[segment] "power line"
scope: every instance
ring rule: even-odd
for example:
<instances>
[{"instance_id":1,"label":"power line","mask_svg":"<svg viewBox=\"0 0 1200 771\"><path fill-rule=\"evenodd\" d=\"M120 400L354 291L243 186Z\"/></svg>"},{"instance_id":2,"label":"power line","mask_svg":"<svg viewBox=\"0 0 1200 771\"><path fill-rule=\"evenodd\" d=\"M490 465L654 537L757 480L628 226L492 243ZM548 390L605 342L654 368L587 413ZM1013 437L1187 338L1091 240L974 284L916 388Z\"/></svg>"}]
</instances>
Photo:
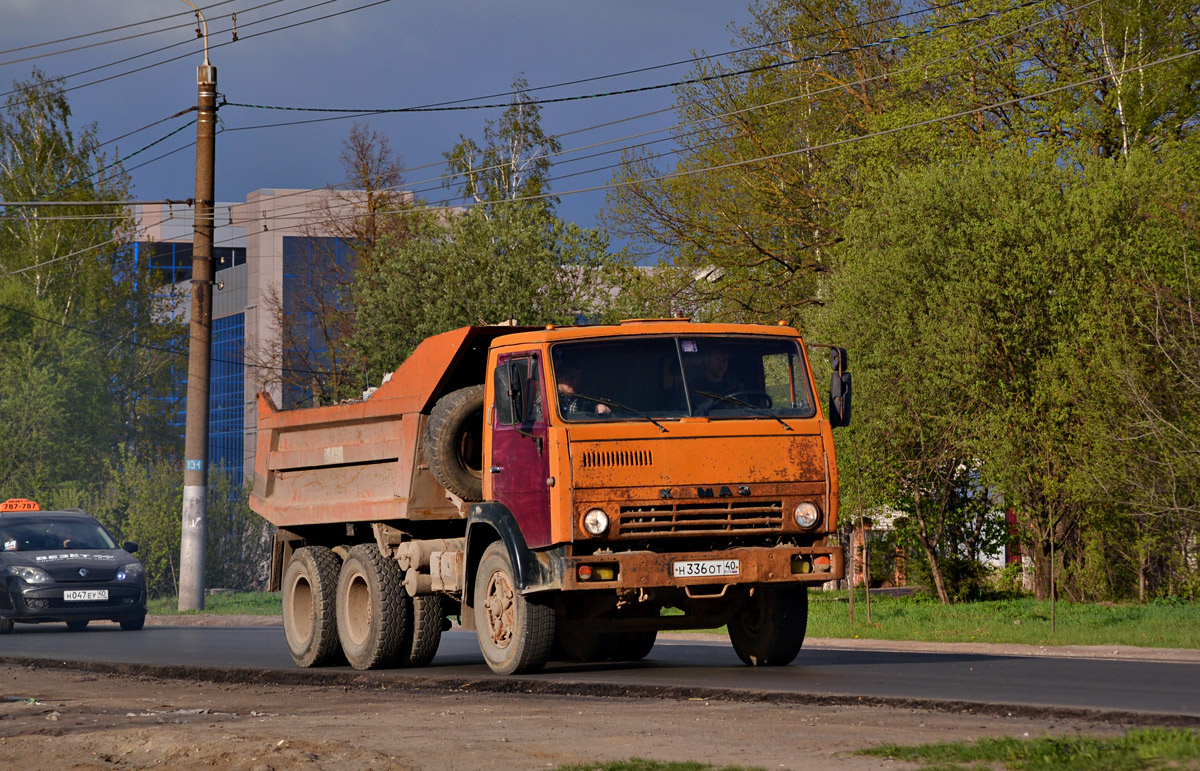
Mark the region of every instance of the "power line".
<instances>
[{"instance_id":1,"label":"power line","mask_svg":"<svg viewBox=\"0 0 1200 771\"><path fill-rule=\"evenodd\" d=\"M80 51L111 44L163 33L192 26L192 21L181 25L170 26L64 49L27 56L23 58L0 62L0 67ZM285 0L268 0L270 1L242 10L243 14L263 7L280 3ZM238 15L236 11L231 14L224 14L213 17L213 21ZM164 18L173 18L179 16L191 16L194 12L186 11ZM77 39L102 34L98 32L77 36L71 39ZM215 7L227 4L236 0L225 0L210 7ZM119 31L127 27L119 27L106 30L106 32ZM128 26L139 26L150 22L139 22ZM48 44L38 44L25 48L41 47Z\"/></svg>"},{"instance_id":2,"label":"power line","mask_svg":"<svg viewBox=\"0 0 1200 771\"><path fill-rule=\"evenodd\" d=\"M131 346L182 357L188 357L188 352L138 341L129 337L123 337L95 331L50 318L2 303L0 303L0 308L12 312L78 332L82 334ZM314 375L331 376L337 374L304 368L300 369L289 367L257 364L244 360L240 361L212 358L211 362L256 369Z\"/></svg>"},{"instance_id":3,"label":"power line","mask_svg":"<svg viewBox=\"0 0 1200 771\"><path fill-rule=\"evenodd\" d=\"M194 11L182 11L180 12L138 22L134 22L118 26L49 41L22 46L8 49L0 50L0 55L18 52L86 38L111 32L117 32L133 27L154 23L183 16L192 16ZM222 0L214 4L209 7L216 7L227 4L236 0Z\"/></svg>"},{"instance_id":4,"label":"power line","mask_svg":"<svg viewBox=\"0 0 1200 771\"><path fill-rule=\"evenodd\" d=\"M925 69L954 59L961 55L987 46L993 43L1019 34L1095 5L1100 0L1090 0L1082 5L1069 8L1016 29L998 34L933 60L881 74L795 96L750 106L737 110L680 123L671 126L546 154L547 158L558 157L588 149L697 125L783 104L804 100L840 90L849 85L865 85ZM446 182L460 176L456 174L444 174L438 177L406 182L401 185L382 189L386 191L404 189L404 192L414 193L429 192L435 188L420 189L413 186L429 183ZM647 113L615 120L554 135L559 138L671 111L675 108L669 107ZM617 164L557 177L550 181L614 168ZM602 155L643 147L650 143L643 143L593 155ZM410 168L409 171L440 166L442 161ZM486 171L505 164L475 170ZM673 153L663 153L654 157L662 157ZM568 163L579 159L570 159L561 163ZM293 208L304 209L302 203Z\"/></svg>"},{"instance_id":5,"label":"power line","mask_svg":"<svg viewBox=\"0 0 1200 771\"><path fill-rule=\"evenodd\" d=\"M929 35L941 31L988 19L1046 2L1046 0L1028 0L1008 8L992 11L945 24L927 27L919 31L883 39L865 44L827 51L803 57L733 71L663 83L587 94L526 100L523 105L541 105L580 101L646 92L689 85L695 85L790 67L800 64L866 50ZM337 108L266 105L224 101L221 106L238 107L265 110L325 113L352 113L358 116L403 113L437 112L508 108L512 102L465 105L442 104L395 108ZM521 89L523 93L530 89Z\"/></svg>"},{"instance_id":6,"label":"power line","mask_svg":"<svg viewBox=\"0 0 1200 771\"><path fill-rule=\"evenodd\" d=\"M92 81L64 88L61 92L65 93L109 81L193 56L200 49L196 49L173 57ZM277 32L347 14L385 3L391 0L376 0L365 5L252 34L239 36L239 41ZM63 76L58 79L65 80L120 64L129 61L193 42L189 40L169 45L147 52ZM332 3L339 0L323 0L314 4L241 25L243 28L288 16ZM1 98L24 90L28 90L35 86L24 86L0 93ZM211 49L232 45L235 41L211 44ZM232 28L212 33L216 35L231 32Z\"/></svg>"}]
</instances>

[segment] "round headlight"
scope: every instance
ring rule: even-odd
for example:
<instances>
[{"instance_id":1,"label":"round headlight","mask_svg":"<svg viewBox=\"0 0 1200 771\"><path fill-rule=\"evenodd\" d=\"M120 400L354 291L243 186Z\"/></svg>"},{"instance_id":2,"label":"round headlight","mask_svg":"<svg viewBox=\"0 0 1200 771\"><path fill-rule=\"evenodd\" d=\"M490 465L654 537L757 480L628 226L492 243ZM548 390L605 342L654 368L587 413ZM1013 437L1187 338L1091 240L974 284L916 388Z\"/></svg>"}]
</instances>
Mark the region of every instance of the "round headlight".
<instances>
[{"instance_id":1,"label":"round headlight","mask_svg":"<svg viewBox=\"0 0 1200 771\"><path fill-rule=\"evenodd\" d=\"M584 531L593 536L600 536L607 532L609 525L609 517L603 510L596 508L588 511L584 514L582 522Z\"/></svg>"},{"instance_id":2,"label":"round headlight","mask_svg":"<svg viewBox=\"0 0 1200 771\"><path fill-rule=\"evenodd\" d=\"M797 505L794 514L794 518L797 525L806 529L814 527L817 523L820 517L820 512L816 505L810 502L806 501Z\"/></svg>"}]
</instances>

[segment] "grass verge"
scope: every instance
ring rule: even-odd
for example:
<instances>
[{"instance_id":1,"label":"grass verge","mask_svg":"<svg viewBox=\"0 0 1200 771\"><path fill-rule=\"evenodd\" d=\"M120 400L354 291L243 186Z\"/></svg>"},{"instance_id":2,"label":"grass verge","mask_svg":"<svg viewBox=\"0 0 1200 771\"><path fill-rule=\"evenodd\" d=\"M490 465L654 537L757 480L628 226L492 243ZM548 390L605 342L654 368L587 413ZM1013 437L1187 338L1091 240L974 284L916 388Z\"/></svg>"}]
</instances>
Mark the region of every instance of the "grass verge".
<instances>
[{"instance_id":1,"label":"grass verge","mask_svg":"<svg viewBox=\"0 0 1200 771\"><path fill-rule=\"evenodd\" d=\"M149 600L148 613L156 615L190 615L205 614L228 615L281 615L281 593L255 592L222 592L206 596L204 610L199 610L179 611L177 597L166 597Z\"/></svg>"},{"instance_id":2,"label":"grass verge","mask_svg":"<svg viewBox=\"0 0 1200 771\"><path fill-rule=\"evenodd\" d=\"M982 739L975 743L961 742L909 746L891 745L861 750L856 754L894 759L923 764L923 768L949 771L953 769L1002 768L1026 771L1136 771L1144 769L1200 769L1200 732L1182 729L1146 729L1128 732L1125 736L1110 738L1078 737L1047 737L1025 740L1008 737Z\"/></svg>"},{"instance_id":3,"label":"grass verge","mask_svg":"<svg viewBox=\"0 0 1200 771\"><path fill-rule=\"evenodd\" d=\"M1051 603L1028 598L977 601L945 606L928 596L871 596L871 621L867 621L865 598L861 591L856 595L854 624L849 621L847 592L811 592L808 637L857 638L905 641L1007 643L1050 646L1073 645L1120 645L1195 649L1200 648L1200 604L1159 600L1145 604L1081 604L1058 602L1055 629L1051 630Z\"/></svg>"},{"instance_id":4,"label":"grass verge","mask_svg":"<svg viewBox=\"0 0 1200 771\"><path fill-rule=\"evenodd\" d=\"M696 762L662 762L638 758L633 758L629 760L598 763L575 764L559 766L556 771L761 771L760 767L727 766L719 768L706 763Z\"/></svg>"}]
</instances>

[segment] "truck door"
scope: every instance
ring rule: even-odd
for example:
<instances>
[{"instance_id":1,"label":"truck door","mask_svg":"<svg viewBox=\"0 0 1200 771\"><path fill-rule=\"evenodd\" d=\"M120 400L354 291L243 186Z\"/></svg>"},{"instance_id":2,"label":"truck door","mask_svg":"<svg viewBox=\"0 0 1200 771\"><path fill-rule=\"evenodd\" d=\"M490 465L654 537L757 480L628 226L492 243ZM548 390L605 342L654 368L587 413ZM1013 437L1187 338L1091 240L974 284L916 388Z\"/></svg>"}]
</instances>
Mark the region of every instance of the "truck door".
<instances>
[{"instance_id":1,"label":"truck door","mask_svg":"<svg viewBox=\"0 0 1200 771\"><path fill-rule=\"evenodd\" d=\"M490 469L493 497L508 508L518 522L528 547L535 548L550 544L549 465L546 442L545 392L539 355L535 352L500 355L495 374L495 408L492 412L492 454Z\"/></svg>"}]
</instances>

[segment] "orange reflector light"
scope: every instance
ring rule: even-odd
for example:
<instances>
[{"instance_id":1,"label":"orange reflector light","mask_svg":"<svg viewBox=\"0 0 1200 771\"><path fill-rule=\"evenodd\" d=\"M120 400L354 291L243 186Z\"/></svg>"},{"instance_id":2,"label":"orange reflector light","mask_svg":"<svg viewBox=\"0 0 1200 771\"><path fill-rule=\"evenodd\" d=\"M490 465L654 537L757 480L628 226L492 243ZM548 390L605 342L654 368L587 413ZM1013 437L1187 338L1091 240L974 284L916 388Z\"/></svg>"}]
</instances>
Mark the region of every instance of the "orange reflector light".
<instances>
[{"instance_id":1,"label":"orange reflector light","mask_svg":"<svg viewBox=\"0 0 1200 771\"><path fill-rule=\"evenodd\" d=\"M831 572L831 560L829 556L819 556L814 559L814 565L817 572Z\"/></svg>"},{"instance_id":2,"label":"orange reflector light","mask_svg":"<svg viewBox=\"0 0 1200 771\"><path fill-rule=\"evenodd\" d=\"M12 498L0 504L0 512L36 511L40 511L40 505L34 501L22 498Z\"/></svg>"},{"instance_id":3,"label":"orange reflector light","mask_svg":"<svg viewBox=\"0 0 1200 771\"><path fill-rule=\"evenodd\" d=\"M584 581L589 581L592 577L592 567L587 565L583 565L579 567L577 572L579 580Z\"/></svg>"}]
</instances>

